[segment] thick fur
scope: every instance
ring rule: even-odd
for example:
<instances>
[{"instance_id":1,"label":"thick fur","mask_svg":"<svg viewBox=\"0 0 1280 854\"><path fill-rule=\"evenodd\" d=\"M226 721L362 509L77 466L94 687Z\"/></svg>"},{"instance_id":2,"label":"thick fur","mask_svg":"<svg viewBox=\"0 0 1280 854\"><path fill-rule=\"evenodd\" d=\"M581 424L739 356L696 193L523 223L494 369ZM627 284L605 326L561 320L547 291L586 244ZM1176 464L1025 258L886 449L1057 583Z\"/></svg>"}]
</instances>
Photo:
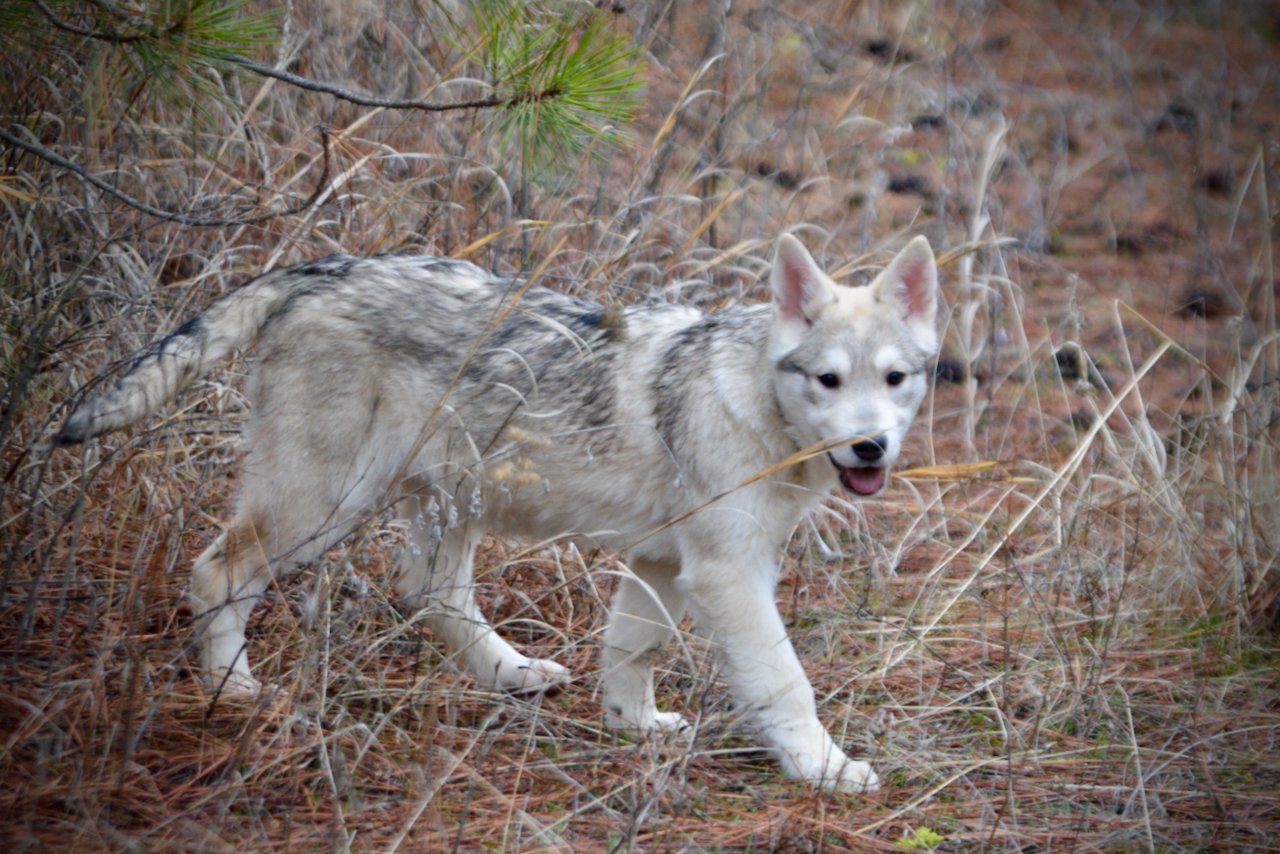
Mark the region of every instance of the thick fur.
<instances>
[{"instance_id":1,"label":"thick fur","mask_svg":"<svg viewBox=\"0 0 1280 854\"><path fill-rule=\"evenodd\" d=\"M603 645L603 699L609 725L642 732L680 729L683 719L655 708L651 661L687 610L716 650L734 697L788 773L825 787L858 792L878 785L870 765L847 759L818 721L813 693L773 602L779 551L799 521L835 487L866 496L880 491L926 388L925 361L936 352L936 267L926 240L913 240L869 287L851 288L832 283L794 237L781 237L772 272L773 303L704 314L683 306L646 306L608 315L595 304L485 272L469 263L423 256L334 257L266 274L231 294L148 351L111 391L72 413L59 438L74 443L142 419L234 349L258 342L247 453L235 519L192 568L190 590L202 667L214 690L256 690L244 649L246 618L270 579L315 559L385 501L394 501L411 528L397 590L424 615L455 661L486 687L537 690L568 678L560 664L523 656L498 635L479 612L472 589L473 552L485 531L539 540L563 536L622 555L631 572L620 585ZM817 442L842 443L762 478L753 477Z\"/></svg>"}]
</instances>

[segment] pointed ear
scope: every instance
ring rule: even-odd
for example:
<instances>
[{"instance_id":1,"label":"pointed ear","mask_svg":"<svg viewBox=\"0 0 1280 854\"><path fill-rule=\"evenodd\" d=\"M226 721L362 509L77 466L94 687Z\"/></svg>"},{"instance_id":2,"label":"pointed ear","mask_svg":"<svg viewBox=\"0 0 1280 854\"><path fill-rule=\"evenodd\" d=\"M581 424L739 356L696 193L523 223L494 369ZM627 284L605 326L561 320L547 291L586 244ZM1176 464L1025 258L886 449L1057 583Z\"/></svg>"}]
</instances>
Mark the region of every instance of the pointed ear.
<instances>
[{"instance_id":1,"label":"pointed ear","mask_svg":"<svg viewBox=\"0 0 1280 854\"><path fill-rule=\"evenodd\" d=\"M785 320L802 322L806 325L812 325L822 308L836 298L825 275L802 244L789 234L783 234L777 242L772 273L772 288L779 317Z\"/></svg>"},{"instance_id":2,"label":"pointed ear","mask_svg":"<svg viewBox=\"0 0 1280 854\"><path fill-rule=\"evenodd\" d=\"M900 315L919 343L931 352L937 352L938 346L936 325L938 279L935 257L926 237L918 236L905 246L875 281L877 299L898 308Z\"/></svg>"}]
</instances>

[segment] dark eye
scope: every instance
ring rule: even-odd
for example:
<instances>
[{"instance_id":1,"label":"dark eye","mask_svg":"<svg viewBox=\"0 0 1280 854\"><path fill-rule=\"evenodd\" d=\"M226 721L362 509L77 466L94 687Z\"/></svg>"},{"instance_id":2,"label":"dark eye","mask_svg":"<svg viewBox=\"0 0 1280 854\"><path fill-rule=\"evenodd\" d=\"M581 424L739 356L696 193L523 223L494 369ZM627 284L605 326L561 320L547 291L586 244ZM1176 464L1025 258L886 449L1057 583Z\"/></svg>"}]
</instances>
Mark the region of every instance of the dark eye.
<instances>
[{"instance_id":1,"label":"dark eye","mask_svg":"<svg viewBox=\"0 0 1280 854\"><path fill-rule=\"evenodd\" d=\"M892 371L887 374L885 379L887 384L891 386L898 386L906 379L906 375L902 372L898 371Z\"/></svg>"},{"instance_id":2,"label":"dark eye","mask_svg":"<svg viewBox=\"0 0 1280 854\"><path fill-rule=\"evenodd\" d=\"M829 389L837 388L840 384L840 380L838 376L832 373L825 373L818 376L817 379L822 386Z\"/></svg>"}]
</instances>

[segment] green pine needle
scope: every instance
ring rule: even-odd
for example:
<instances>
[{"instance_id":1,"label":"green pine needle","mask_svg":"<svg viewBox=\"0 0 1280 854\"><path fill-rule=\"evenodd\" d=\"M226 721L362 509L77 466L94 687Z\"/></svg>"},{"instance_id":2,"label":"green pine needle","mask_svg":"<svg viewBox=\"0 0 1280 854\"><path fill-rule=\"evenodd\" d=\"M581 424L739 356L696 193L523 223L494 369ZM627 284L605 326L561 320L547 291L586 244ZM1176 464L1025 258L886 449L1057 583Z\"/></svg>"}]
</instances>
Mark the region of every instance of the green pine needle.
<instances>
[{"instance_id":1,"label":"green pine needle","mask_svg":"<svg viewBox=\"0 0 1280 854\"><path fill-rule=\"evenodd\" d=\"M492 112L489 128L499 137L503 155L516 148L521 167L535 175L577 161L590 146L597 152L626 141L623 125L630 121L639 105L643 88L643 65L635 60L637 50L625 35L616 32L609 16L581 3L550 8L507 0L491 0L476 7L484 54L484 60L496 90L504 96L504 106Z\"/></svg>"}]
</instances>

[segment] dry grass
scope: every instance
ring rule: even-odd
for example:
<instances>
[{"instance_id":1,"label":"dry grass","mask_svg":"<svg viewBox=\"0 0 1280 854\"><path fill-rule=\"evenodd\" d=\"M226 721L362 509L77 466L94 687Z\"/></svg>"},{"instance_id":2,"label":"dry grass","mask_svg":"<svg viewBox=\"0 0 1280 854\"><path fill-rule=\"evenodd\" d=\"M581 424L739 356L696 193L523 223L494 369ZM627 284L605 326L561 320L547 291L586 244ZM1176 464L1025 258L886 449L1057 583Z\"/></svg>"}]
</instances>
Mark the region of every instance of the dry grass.
<instances>
[{"instance_id":1,"label":"dry grass","mask_svg":"<svg viewBox=\"0 0 1280 854\"><path fill-rule=\"evenodd\" d=\"M733 4L727 18L696 4L629 4L621 17L649 54L649 106L632 149L528 188L495 166L475 115L419 116L356 108L245 77L194 113L164 101L101 123L109 67L79 77L85 119L44 131L57 148L155 205L231 195L269 205L307 196L321 172L315 122L332 129L334 176L320 208L255 227L196 230L147 220L35 161L0 151L4 400L0 423L0 836L11 850L894 850L1273 850L1280 847L1278 352L1274 231L1278 53L1276 8L1015 3ZM593 662L615 568L601 555L490 542L483 553L486 610L512 638L573 668L576 684L535 700L481 694L445 666L428 633L407 621L382 585L400 539L386 518L271 595L251 625L252 657L276 691L252 703L209 702L188 669L185 569L226 513L244 406L240 361L198 384L160 420L80 449L50 451L45 443L72 391L260 268L341 250L458 252L507 271L541 267L552 284L612 302L665 298L707 306L760 297L767 244L780 228L796 227L849 279L915 232L946 250L947 363L908 452L911 466L883 501L836 507L791 544L778 600L836 738L880 770L885 789L868 797L825 797L779 777L736 718L704 645L690 633L660 678L659 696L698 721L693 744L627 743L601 729ZM291 5L279 59L300 73L387 94L449 94L456 58L425 17L361 3Z\"/></svg>"}]
</instances>

